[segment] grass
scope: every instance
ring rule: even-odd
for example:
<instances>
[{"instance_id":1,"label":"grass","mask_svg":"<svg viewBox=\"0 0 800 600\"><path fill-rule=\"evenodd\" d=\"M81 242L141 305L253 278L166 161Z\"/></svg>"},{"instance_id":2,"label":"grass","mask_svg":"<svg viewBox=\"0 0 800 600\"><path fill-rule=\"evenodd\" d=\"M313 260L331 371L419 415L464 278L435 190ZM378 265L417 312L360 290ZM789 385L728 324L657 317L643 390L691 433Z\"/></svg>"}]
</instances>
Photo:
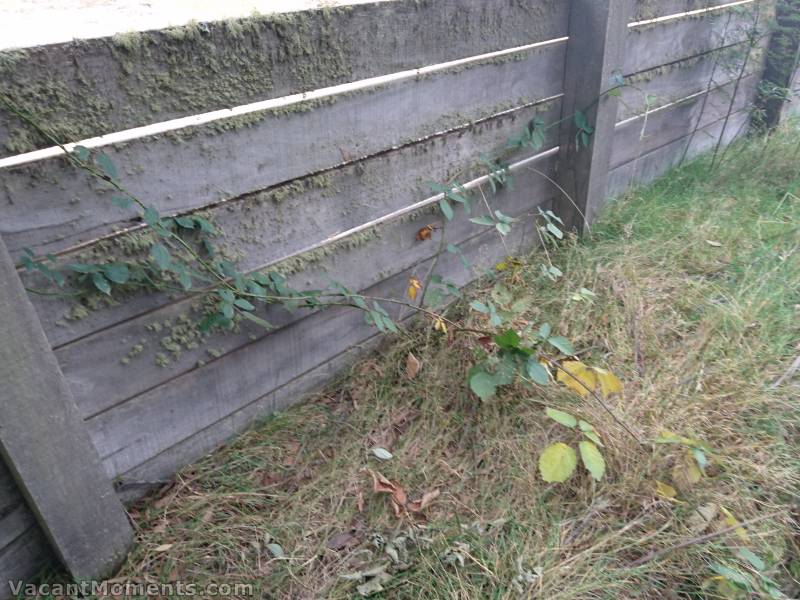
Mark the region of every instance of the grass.
<instances>
[{"instance_id":1,"label":"grass","mask_svg":"<svg viewBox=\"0 0 800 600\"><path fill-rule=\"evenodd\" d=\"M800 351L800 134L786 128L769 138L740 142L729 149L720 167L711 173L703 158L609 205L589 236L564 242L549 255L565 275L556 284L540 277L541 251L524 260L521 267L481 282L469 291L470 299L510 294L528 299L530 307L513 324L548 322L574 342L584 362L612 370L624 382L624 392L606 401L646 443L638 444L590 397L584 400L562 386L509 386L483 404L465 386L466 374L482 347L474 335L444 336L426 326L357 363L338 383L303 403L269 419L186 471L155 501L135 507L139 543L118 577L132 580L249 583L265 598L353 598L364 583L385 589L373 598L734 598L798 596L800 574L798 496L800 477L800 377L772 387ZM538 453L552 441L577 442L577 434L545 417L544 406L564 409L594 424L605 444L606 476L596 483L581 469L564 484L545 484L538 473ZM441 493L421 515L396 517L386 495L374 493L371 471L378 471L416 498L436 489ZM665 429L703 441L714 449L704 477L692 484L681 469L687 451L683 446L651 443ZM454 306L449 317L486 328L483 315ZM404 369L409 351L423 362L419 375L409 380ZM571 299L582 286L597 294L591 303ZM656 494L657 480L675 488L675 499ZM369 450L375 446L390 450L394 458L381 462Z\"/></svg>"}]
</instances>

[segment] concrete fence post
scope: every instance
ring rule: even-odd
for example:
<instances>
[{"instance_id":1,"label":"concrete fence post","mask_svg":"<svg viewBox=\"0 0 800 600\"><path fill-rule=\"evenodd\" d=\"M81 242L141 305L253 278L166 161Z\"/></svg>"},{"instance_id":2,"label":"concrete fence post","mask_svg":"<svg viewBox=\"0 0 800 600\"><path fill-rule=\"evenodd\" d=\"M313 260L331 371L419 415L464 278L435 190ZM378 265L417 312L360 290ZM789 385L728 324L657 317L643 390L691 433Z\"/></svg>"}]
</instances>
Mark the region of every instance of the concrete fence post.
<instances>
[{"instance_id":1,"label":"concrete fence post","mask_svg":"<svg viewBox=\"0 0 800 600\"><path fill-rule=\"evenodd\" d=\"M781 94L781 90L791 90L794 76L800 62L800 0L778 0L776 6L775 23L768 42L766 62L757 106L762 110L763 126L773 128L779 123L785 111L786 104L792 101L791 95L787 98Z\"/></svg>"},{"instance_id":2,"label":"concrete fence post","mask_svg":"<svg viewBox=\"0 0 800 600\"><path fill-rule=\"evenodd\" d=\"M563 190L555 205L555 213L563 219L567 227L581 230L593 220L605 199L611 153L617 116L618 100L616 95L608 93L621 73L622 61L627 35L627 27L632 8L632 0L571 0L570 7L564 93L559 141L558 181Z\"/></svg>"},{"instance_id":3,"label":"concrete fence post","mask_svg":"<svg viewBox=\"0 0 800 600\"><path fill-rule=\"evenodd\" d=\"M35 312L4 243L0 240L0 401L0 453L56 555L74 578L82 580L107 578L122 564L133 541L133 529L105 471Z\"/></svg>"}]
</instances>

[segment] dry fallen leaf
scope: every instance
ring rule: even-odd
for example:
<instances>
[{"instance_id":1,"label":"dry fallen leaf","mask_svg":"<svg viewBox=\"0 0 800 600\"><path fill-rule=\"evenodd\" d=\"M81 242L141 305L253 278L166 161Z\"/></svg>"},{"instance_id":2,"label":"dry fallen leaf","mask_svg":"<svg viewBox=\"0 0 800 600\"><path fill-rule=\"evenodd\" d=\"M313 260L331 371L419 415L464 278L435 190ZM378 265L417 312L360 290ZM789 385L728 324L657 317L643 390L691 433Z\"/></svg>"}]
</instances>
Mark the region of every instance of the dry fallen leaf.
<instances>
[{"instance_id":1,"label":"dry fallen leaf","mask_svg":"<svg viewBox=\"0 0 800 600\"><path fill-rule=\"evenodd\" d=\"M436 227L435 225L427 225L419 230L416 235L416 239L419 241L425 241L431 239L432 234Z\"/></svg>"},{"instance_id":2,"label":"dry fallen leaf","mask_svg":"<svg viewBox=\"0 0 800 600\"><path fill-rule=\"evenodd\" d=\"M399 485L392 482L379 473L371 472L373 479L373 489L375 493L386 493L390 494L394 510L396 516L400 516L407 503L407 495L404 489Z\"/></svg>"},{"instance_id":3,"label":"dry fallen leaf","mask_svg":"<svg viewBox=\"0 0 800 600\"><path fill-rule=\"evenodd\" d=\"M395 485L389 480L382 475L382 474L370 471L373 478L373 491L377 493L392 493L395 489Z\"/></svg>"},{"instance_id":4,"label":"dry fallen leaf","mask_svg":"<svg viewBox=\"0 0 800 600\"><path fill-rule=\"evenodd\" d=\"M719 513L719 506L715 503L711 502L701 506L697 507L689 517L687 523L688 527L692 534L698 535L704 532Z\"/></svg>"},{"instance_id":5,"label":"dry fallen leaf","mask_svg":"<svg viewBox=\"0 0 800 600\"><path fill-rule=\"evenodd\" d=\"M409 352L407 356L406 363L406 375L408 379L412 379L416 377L420 370L421 366L421 362L415 357L413 353Z\"/></svg>"},{"instance_id":6,"label":"dry fallen leaf","mask_svg":"<svg viewBox=\"0 0 800 600\"><path fill-rule=\"evenodd\" d=\"M165 552L172 548L174 544L164 544L155 548L154 552L161 553L161 552Z\"/></svg>"},{"instance_id":7,"label":"dry fallen leaf","mask_svg":"<svg viewBox=\"0 0 800 600\"><path fill-rule=\"evenodd\" d=\"M401 516L403 510L416 513L424 511L440 494L439 488L425 493L419 500L409 501L406 493L402 486L391 481L386 478L382 474L370 471L373 478L373 490L377 493L386 493L390 494L393 507L396 516Z\"/></svg>"},{"instance_id":8,"label":"dry fallen leaf","mask_svg":"<svg viewBox=\"0 0 800 600\"><path fill-rule=\"evenodd\" d=\"M412 301L412 302L416 300L418 293L422 288L420 280L415 277L411 277L409 280L409 285L407 291L407 295Z\"/></svg>"},{"instance_id":9,"label":"dry fallen leaf","mask_svg":"<svg viewBox=\"0 0 800 600\"><path fill-rule=\"evenodd\" d=\"M327 546L330 550L339 551L357 545L359 542L358 538L354 535L355 530L344 532L334 536L327 542Z\"/></svg>"},{"instance_id":10,"label":"dry fallen leaf","mask_svg":"<svg viewBox=\"0 0 800 600\"><path fill-rule=\"evenodd\" d=\"M682 458L678 459L672 471L672 476L673 480L681 489L685 490L700 482L703 476L702 472L691 452L687 451Z\"/></svg>"},{"instance_id":11,"label":"dry fallen leaf","mask_svg":"<svg viewBox=\"0 0 800 600\"><path fill-rule=\"evenodd\" d=\"M289 440L283 446L284 453L283 456L283 467L291 467L295 465L300 449L301 445L298 441Z\"/></svg>"},{"instance_id":12,"label":"dry fallen leaf","mask_svg":"<svg viewBox=\"0 0 800 600\"><path fill-rule=\"evenodd\" d=\"M482 336L478 338L477 337L477 342L483 347L486 349L490 349L491 348L493 344L492 339L488 336Z\"/></svg>"},{"instance_id":13,"label":"dry fallen leaf","mask_svg":"<svg viewBox=\"0 0 800 600\"><path fill-rule=\"evenodd\" d=\"M423 512L440 494L439 489L435 489L424 494L421 499L412 501L408 503L408 510L412 512Z\"/></svg>"},{"instance_id":14,"label":"dry fallen leaf","mask_svg":"<svg viewBox=\"0 0 800 600\"><path fill-rule=\"evenodd\" d=\"M721 247L722 245L720 242L712 240L706 240L706 243L713 247Z\"/></svg>"},{"instance_id":15,"label":"dry fallen leaf","mask_svg":"<svg viewBox=\"0 0 800 600\"><path fill-rule=\"evenodd\" d=\"M153 507L160 510L171 504L178 494L181 489L173 482L161 490L162 496L153 502Z\"/></svg>"},{"instance_id":16,"label":"dry fallen leaf","mask_svg":"<svg viewBox=\"0 0 800 600\"><path fill-rule=\"evenodd\" d=\"M158 523L152 530L155 533L163 533L167 530L168 523L166 519L160 519Z\"/></svg>"},{"instance_id":17,"label":"dry fallen leaf","mask_svg":"<svg viewBox=\"0 0 800 600\"><path fill-rule=\"evenodd\" d=\"M260 482L262 487L269 487L274 485L280 482L283 478L278 474L271 471L264 471L261 475L261 480Z\"/></svg>"}]
</instances>

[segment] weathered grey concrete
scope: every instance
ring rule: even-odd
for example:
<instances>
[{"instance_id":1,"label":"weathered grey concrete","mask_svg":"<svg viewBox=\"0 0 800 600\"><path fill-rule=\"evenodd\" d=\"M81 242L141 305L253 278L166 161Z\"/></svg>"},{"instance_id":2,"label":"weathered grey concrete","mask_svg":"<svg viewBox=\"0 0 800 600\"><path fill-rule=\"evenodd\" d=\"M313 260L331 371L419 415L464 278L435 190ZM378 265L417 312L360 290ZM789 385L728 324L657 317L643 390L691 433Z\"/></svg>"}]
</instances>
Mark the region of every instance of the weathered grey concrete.
<instances>
[{"instance_id":1,"label":"weathered grey concrete","mask_svg":"<svg viewBox=\"0 0 800 600\"><path fill-rule=\"evenodd\" d=\"M778 97L766 96L761 99L759 105L764 112L764 126L769 128L777 125L782 117L792 111L796 111L795 79L800 59L800 0L778 0L776 8L776 26L769 40L766 63L763 79L772 86L789 89L791 101L787 103Z\"/></svg>"},{"instance_id":2,"label":"weathered grey concrete","mask_svg":"<svg viewBox=\"0 0 800 600\"><path fill-rule=\"evenodd\" d=\"M209 203L252 192L357 158L374 154L501 111L561 93L564 43L506 57L399 81L359 91L252 114L105 147L127 189L164 213L197 209ZM4 170L0 187L0 231L13 255L26 246L40 253L57 251L78 242L90 240L129 220L131 216L111 203L112 190L104 190L95 177L79 172L63 158L53 158Z\"/></svg>"},{"instance_id":3,"label":"weathered grey concrete","mask_svg":"<svg viewBox=\"0 0 800 600\"><path fill-rule=\"evenodd\" d=\"M207 216L223 230L226 246L239 257L239 269L256 269L301 250L312 244L415 203L431 194L428 181L443 181L457 173L462 182L486 170L478 161L480 154L494 155L504 148L510 136L518 134L532 117L538 116L547 122L557 121L561 103L554 101L516 110L470 125L466 124L445 134L414 143L328 172L321 176L309 176L263 192L257 192L207 210ZM166 294L139 294L112 306L92 311L81 320L64 321L75 301L41 297L32 298L45 331L69 380L73 378L76 359L67 358L83 353L63 346L142 314L159 308L172 301ZM117 243L125 245L122 238L102 246L98 252L120 252ZM557 145L557 130L552 128L545 149ZM83 261L80 251L63 256L65 262ZM527 149L508 155L511 161L523 158L531 152ZM74 390L79 407L82 392ZM36 278L25 277L32 287Z\"/></svg>"},{"instance_id":4,"label":"weathered grey concrete","mask_svg":"<svg viewBox=\"0 0 800 600\"><path fill-rule=\"evenodd\" d=\"M124 559L133 539L133 532L126 515L102 466L57 363L4 244L0 241L0 338L0 381L0 452L36 519L60 560L73 576L80 578L101 578L110 576Z\"/></svg>"},{"instance_id":5,"label":"weathered grey concrete","mask_svg":"<svg viewBox=\"0 0 800 600\"><path fill-rule=\"evenodd\" d=\"M250 16L246 18L195 24L155 31L124 33L110 37L35 47L19 52L0 53L0 88L19 105L36 116L66 143L181 117L250 103L561 37L565 34L567 3L562 0L494 0L485 3L472 0L396 0L317 10ZM0 110L0 157L53 144L36 135L26 137L17 118Z\"/></svg>"},{"instance_id":6,"label":"weathered grey concrete","mask_svg":"<svg viewBox=\"0 0 800 600\"><path fill-rule=\"evenodd\" d=\"M621 76L627 30L633 0L571 0L569 21L570 39L567 49L560 143L558 180L565 193L556 198L555 210L568 228L584 229L592 221L605 199L610 157L612 152L619 97L605 93L615 84L611 81L615 72ZM575 122L575 114L582 111L593 131L588 140L588 146L580 147L576 138L578 131Z\"/></svg>"}]
</instances>

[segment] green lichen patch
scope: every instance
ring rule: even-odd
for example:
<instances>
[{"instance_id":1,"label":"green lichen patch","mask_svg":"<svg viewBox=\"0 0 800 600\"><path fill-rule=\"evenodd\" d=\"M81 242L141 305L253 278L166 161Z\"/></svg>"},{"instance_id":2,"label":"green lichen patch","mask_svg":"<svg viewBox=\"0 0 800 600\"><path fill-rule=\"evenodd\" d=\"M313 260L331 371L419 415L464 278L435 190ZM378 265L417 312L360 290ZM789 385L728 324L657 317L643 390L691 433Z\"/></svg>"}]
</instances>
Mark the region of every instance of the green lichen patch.
<instances>
[{"instance_id":1,"label":"green lichen patch","mask_svg":"<svg viewBox=\"0 0 800 600\"><path fill-rule=\"evenodd\" d=\"M215 23L194 23L157 31L121 33L105 39L63 44L56 48L38 48L29 52L0 52L0 77L5 93L14 104L44 125L63 143L175 117L239 105L283 94L305 91L347 79L351 76L350 38L338 25L335 18L348 11L332 10L321 15L316 11L254 16ZM5 115L9 121L6 150L15 154L50 145L49 141L28 131L28 127L11 115ZM282 88L274 92L273 73L278 73ZM227 121L227 126L248 126L248 120Z\"/></svg>"},{"instance_id":2,"label":"green lichen patch","mask_svg":"<svg viewBox=\"0 0 800 600\"><path fill-rule=\"evenodd\" d=\"M261 271L264 274L275 272L287 277L299 273L320 262L345 250L351 250L362 246L381 236L381 227L377 226L366 230L359 232L341 240L304 252L281 261Z\"/></svg>"},{"instance_id":3,"label":"green lichen patch","mask_svg":"<svg viewBox=\"0 0 800 600\"><path fill-rule=\"evenodd\" d=\"M0 80L3 84L3 93L21 112L30 115L57 139L63 142L80 140L108 129L104 126L109 113L113 107L112 101L96 90L94 84L85 76L70 78L61 73L46 73L45 77L39 72L40 66L18 56L10 60L7 52L0 52ZM42 147L49 146L53 143L35 131L17 116L0 110L0 118L6 121L7 137L3 143L3 149L9 154L23 153Z\"/></svg>"},{"instance_id":4,"label":"green lichen patch","mask_svg":"<svg viewBox=\"0 0 800 600\"><path fill-rule=\"evenodd\" d=\"M312 190L328 190L332 188L333 176L329 173L322 173L313 176L302 178L286 184L257 193L247 198L248 201L251 201L258 205L266 201L277 204L289 199L293 198ZM249 225L256 225L254 222Z\"/></svg>"},{"instance_id":5,"label":"green lichen patch","mask_svg":"<svg viewBox=\"0 0 800 600\"><path fill-rule=\"evenodd\" d=\"M124 365L130 364L133 359L144 351L147 340L143 339L138 343L134 344L130 349L120 361Z\"/></svg>"}]
</instances>

